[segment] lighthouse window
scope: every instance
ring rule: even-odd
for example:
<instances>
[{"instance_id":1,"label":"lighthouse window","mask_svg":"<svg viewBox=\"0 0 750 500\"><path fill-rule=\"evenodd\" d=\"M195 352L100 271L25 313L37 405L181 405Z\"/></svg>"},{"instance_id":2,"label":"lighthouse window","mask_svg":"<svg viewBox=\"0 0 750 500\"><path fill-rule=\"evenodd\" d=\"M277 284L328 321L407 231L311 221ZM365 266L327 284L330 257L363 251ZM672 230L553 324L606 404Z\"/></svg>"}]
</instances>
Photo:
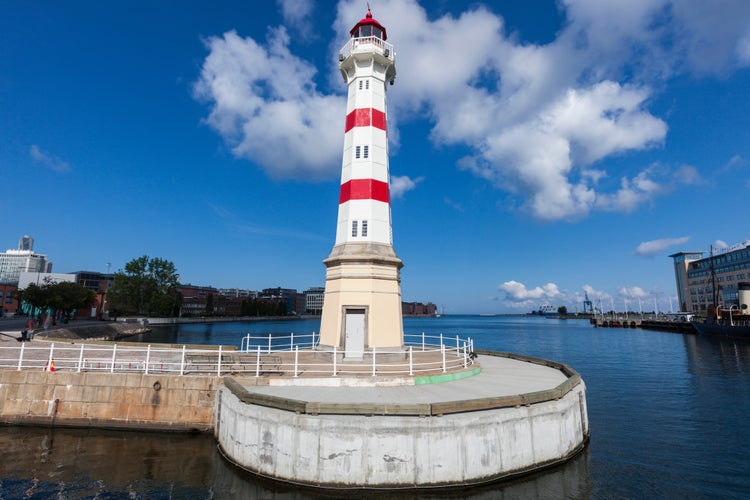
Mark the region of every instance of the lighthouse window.
<instances>
[{"instance_id":1,"label":"lighthouse window","mask_svg":"<svg viewBox=\"0 0 750 500\"><path fill-rule=\"evenodd\" d=\"M365 81L365 89L369 89L369 79Z\"/></svg>"},{"instance_id":2,"label":"lighthouse window","mask_svg":"<svg viewBox=\"0 0 750 500\"><path fill-rule=\"evenodd\" d=\"M369 146L365 144L363 154L363 158L368 158L369 156Z\"/></svg>"},{"instance_id":3,"label":"lighthouse window","mask_svg":"<svg viewBox=\"0 0 750 500\"><path fill-rule=\"evenodd\" d=\"M362 90L363 86L363 83L361 79L359 82L359 90Z\"/></svg>"},{"instance_id":4,"label":"lighthouse window","mask_svg":"<svg viewBox=\"0 0 750 500\"><path fill-rule=\"evenodd\" d=\"M356 237L357 236L358 228L358 221L354 220L356 221L352 221L352 237Z\"/></svg>"},{"instance_id":5,"label":"lighthouse window","mask_svg":"<svg viewBox=\"0 0 750 500\"><path fill-rule=\"evenodd\" d=\"M364 237L368 236L367 235L368 226L368 222L367 220L363 220L362 222L361 235Z\"/></svg>"},{"instance_id":6,"label":"lighthouse window","mask_svg":"<svg viewBox=\"0 0 750 500\"><path fill-rule=\"evenodd\" d=\"M361 146L356 146L355 149L355 158L358 159L361 157Z\"/></svg>"}]
</instances>

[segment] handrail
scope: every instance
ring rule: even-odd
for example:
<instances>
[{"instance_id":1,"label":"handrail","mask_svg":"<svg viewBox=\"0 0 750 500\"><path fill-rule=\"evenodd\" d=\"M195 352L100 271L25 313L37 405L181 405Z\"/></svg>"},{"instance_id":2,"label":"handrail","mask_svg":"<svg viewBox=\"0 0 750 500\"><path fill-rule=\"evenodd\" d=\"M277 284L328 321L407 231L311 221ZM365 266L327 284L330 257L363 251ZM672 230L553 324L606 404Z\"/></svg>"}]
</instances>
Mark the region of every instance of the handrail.
<instances>
[{"instance_id":1,"label":"handrail","mask_svg":"<svg viewBox=\"0 0 750 500\"><path fill-rule=\"evenodd\" d=\"M254 376L273 375L325 377L390 375L395 376L418 376L466 369L473 361L473 340L458 338L445 339L452 344L434 343L432 339L444 339L424 335L407 335L408 340L403 349L373 349L358 363L347 363L343 350L321 351L316 339L320 338L314 333L310 335L270 336L253 337L257 340L263 339L264 345L257 344L252 350L247 344L240 351L224 349L220 346L211 349L182 346L117 344L97 344L33 341L10 347L0 346L0 369L117 373L129 373L220 376L242 374ZM321 352L326 352L325 359L320 358ZM308 344L313 347L300 347Z\"/></svg>"},{"instance_id":2,"label":"handrail","mask_svg":"<svg viewBox=\"0 0 750 500\"><path fill-rule=\"evenodd\" d=\"M394 60L395 56L393 45L376 36L369 36L371 37L350 38L339 51L339 59L342 60L349 56L354 49L358 46L372 45L381 49L383 56L392 61Z\"/></svg>"},{"instance_id":3,"label":"handrail","mask_svg":"<svg viewBox=\"0 0 750 500\"><path fill-rule=\"evenodd\" d=\"M297 334L293 332L288 335L269 334L259 335L248 334L241 338L240 351L246 352L255 351L259 346L262 351L267 353L283 351L293 351L297 348L302 349L318 349L320 345L320 335L315 332L308 334ZM404 346L420 347L423 352L430 347L439 347L446 344L446 349L455 351L457 356L461 352L464 343L468 343L469 352L473 352L473 339L469 338L462 339L459 335L449 338L442 335L427 335L423 332L419 334L404 334ZM447 346L446 342L451 342L454 347Z\"/></svg>"}]
</instances>

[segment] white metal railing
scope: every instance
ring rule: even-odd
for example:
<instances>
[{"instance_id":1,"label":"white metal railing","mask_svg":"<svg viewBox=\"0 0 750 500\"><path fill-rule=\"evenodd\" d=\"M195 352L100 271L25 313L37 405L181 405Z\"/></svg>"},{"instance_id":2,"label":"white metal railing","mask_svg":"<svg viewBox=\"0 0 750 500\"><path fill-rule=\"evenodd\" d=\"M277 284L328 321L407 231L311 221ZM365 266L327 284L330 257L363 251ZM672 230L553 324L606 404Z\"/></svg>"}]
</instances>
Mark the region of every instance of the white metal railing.
<instances>
[{"instance_id":1,"label":"white metal railing","mask_svg":"<svg viewBox=\"0 0 750 500\"><path fill-rule=\"evenodd\" d=\"M267 334L255 336L248 334L241 339L240 350L245 352L252 351L259 347L263 348L265 352L278 351L292 351L296 348L309 349L315 349L319 341L319 336L314 332L310 334L296 334L292 331L289 335Z\"/></svg>"},{"instance_id":2,"label":"white metal railing","mask_svg":"<svg viewBox=\"0 0 750 500\"><path fill-rule=\"evenodd\" d=\"M393 45L384 41L380 38L375 36L369 36L371 37L350 38L346 44L339 50L339 58L342 62L356 47L373 46L380 48L384 57L392 61L394 60L395 56Z\"/></svg>"},{"instance_id":3,"label":"white metal railing","mask_svg":"<svg viewBox=\"0 0 750 500\"><path fill-rule=\"evenodd\" d=\"M108 344L77 344L37 342L25 342L13 347L0 347L0 369L119 373L160 373L180 375L214 375L241 374L258 376L270 374L282 374L295 377L301 376L332 377L344 375L417 375L429 373L442 373L466 368L473 363L473 340L468 338L419 335L405 335L405 347L399 350L372 349L356 363L349 363L345 352L335 347L321 351L318 345L319 336L314 333L309 335L271 336L245 336L242 350L228 350L221 347L195 349L184 346L180 348L147 345L143 346ZM325 352L331 356L319 357L320 352Z\"/></svg>"}]
</instances>

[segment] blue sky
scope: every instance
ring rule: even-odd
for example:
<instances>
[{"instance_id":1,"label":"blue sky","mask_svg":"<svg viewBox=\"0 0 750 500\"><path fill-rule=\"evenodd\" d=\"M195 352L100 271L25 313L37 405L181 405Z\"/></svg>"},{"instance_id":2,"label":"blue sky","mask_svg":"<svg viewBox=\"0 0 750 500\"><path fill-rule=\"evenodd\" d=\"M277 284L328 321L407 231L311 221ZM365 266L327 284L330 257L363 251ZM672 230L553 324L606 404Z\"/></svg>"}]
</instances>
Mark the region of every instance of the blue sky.
<instances>
[{"instance_id":1,"label":"blue sky","mask_svg":"<svg viewBox=\"0 0 750 500\"><path fill-rule=\"evenodd\" d=\"M745 0L533 1L513 2L370 0L374 17L386 27L396 52L397 78L388 95L394 248L401 259L403 300L435 302L448 313L526 312L545 304L580 310L583 293L605 307L666 310L676 294L670 254L744 242L750 235L744 216L750 185L750 3ZM345 87L337 69L337 53L352 26L366 13L366 1L188 2L0 1L0 208L3 212L0 247L13 249L24 233L35 237L35 250L53 260L55 272L117 270L141 254L172 260L185 283L256 289L277 286L301 289L325 284L325 259L334 244L345 111Z\"/></svg>"}]
</instances>

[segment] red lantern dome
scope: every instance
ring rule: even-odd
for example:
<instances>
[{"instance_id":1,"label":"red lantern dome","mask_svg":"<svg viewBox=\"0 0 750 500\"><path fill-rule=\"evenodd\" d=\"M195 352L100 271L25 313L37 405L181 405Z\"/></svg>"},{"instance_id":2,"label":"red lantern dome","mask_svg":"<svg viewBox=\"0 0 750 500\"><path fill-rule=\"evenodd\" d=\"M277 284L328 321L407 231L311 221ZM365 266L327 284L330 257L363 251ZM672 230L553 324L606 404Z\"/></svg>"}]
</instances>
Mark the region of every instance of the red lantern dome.
<instances>
[{"instance_id":1,"label":"red lantern dome","mask_svg":"<svg viewBox=\"0 0 750 500\"><path fill-rule=\"evenodd\" d=\"M382 39L383 41L387 40L387 36L386 29L378 21L374 19L368 5L368 11L365 18L361 19L350 31L351 37L356 38L376 37Z\"/></svg>"}]
</instances>

